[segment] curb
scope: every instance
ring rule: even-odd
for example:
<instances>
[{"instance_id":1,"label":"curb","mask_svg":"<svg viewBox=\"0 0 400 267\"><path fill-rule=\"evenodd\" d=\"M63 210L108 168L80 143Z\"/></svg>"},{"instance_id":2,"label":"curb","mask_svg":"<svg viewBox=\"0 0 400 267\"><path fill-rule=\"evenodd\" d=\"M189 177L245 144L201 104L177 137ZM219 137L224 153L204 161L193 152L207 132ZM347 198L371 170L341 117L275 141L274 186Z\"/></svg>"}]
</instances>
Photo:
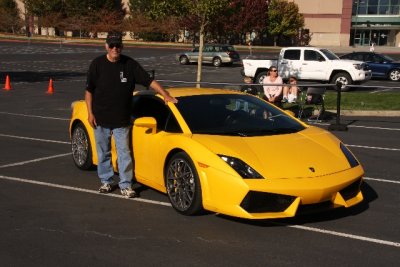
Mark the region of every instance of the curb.
<instances>
[{"instance_id":1,"label":"curb","mask_svg":"<svg viewBox=\"0 0 400 267\"><path fill-rule=\"evenodd\" d=\"M341 116L367 116L386 117L400 117L400 111L394 110L381 110L377 111L373 110L370 111L366 110L341 110L340 113ZM329 112L335 113L336 115L336 110L326 110Z\"/></svg>"}]
</instances>

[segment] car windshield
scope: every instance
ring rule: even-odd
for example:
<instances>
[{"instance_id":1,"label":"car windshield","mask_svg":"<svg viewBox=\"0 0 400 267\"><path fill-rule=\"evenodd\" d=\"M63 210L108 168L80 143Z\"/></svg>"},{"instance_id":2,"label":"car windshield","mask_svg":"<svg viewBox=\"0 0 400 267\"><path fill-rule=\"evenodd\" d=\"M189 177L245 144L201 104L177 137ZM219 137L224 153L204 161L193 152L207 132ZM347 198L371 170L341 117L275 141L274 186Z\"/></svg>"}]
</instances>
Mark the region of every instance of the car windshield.
<instances>
[{"instance_id":1,"label":"car windshield","mask_svg":"<svg viewBox=\"0 0 400 267\"><path fill-rule=\"evenodd\" d=\"M330 60L338 60L339 58L338 56L329 50L327 49L320 49L321 52Z\"/></svg>"},{"instance_id":2,"label":"car windshield","mask_svg":"<svg viewBox=\"0 0 400 267\"><path fill-rule=\"evenodd\" d=\"M239 136L255 136L272 135L294 133L303 130L305 127L285 113L257 97L250 95L228 94L214 94L210 95L203 95L180 97L178 99L177 107L193 134L209 134Z\"/></svg>"}]
</instances>

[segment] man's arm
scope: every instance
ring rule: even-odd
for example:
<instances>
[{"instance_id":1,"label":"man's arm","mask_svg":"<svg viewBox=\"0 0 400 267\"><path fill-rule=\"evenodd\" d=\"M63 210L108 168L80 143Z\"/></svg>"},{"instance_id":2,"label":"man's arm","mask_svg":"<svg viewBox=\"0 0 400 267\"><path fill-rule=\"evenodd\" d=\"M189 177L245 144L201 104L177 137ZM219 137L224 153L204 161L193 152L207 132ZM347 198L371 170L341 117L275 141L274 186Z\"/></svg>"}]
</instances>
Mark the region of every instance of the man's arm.
<instances>
[{"instance_id":1,"label":"man's arm","mask_svg":"<svg viewBox=\"0 0 400 267\"><path fill-rule=\"evenodd\" d=\"M151 88L155 91L163 96L164 98L165 103L167 104L167 102L177 103L178 102L177 99L169 95L169 93L155 80L153 80L150 85Z\"/></svg>"},{"instance_id":2,"label":"man's arm","mask_svg":"<svg viewBox=\"0 0 400 267\"><path fill-rule=\"evenodd\" d=\"M91 126L91 127L96 128L97 125L95 117L92 110L92 93L86 90L85 93L85 100L87 108L88 116L88 121Z\"/></svg>"}]
</instances>

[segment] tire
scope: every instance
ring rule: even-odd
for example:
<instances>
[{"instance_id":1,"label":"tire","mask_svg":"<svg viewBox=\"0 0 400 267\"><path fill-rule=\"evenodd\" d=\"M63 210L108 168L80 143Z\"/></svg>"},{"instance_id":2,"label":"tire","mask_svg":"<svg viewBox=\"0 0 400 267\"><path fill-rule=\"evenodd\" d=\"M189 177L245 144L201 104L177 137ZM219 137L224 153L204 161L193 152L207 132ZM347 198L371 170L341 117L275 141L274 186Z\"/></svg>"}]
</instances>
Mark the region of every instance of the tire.
<instances>
[{"instance_id":1,"label":"tire","mask_svg":"<svg viewBox=\"0 0 400 267\"><path fill-rule=\"evenodd\" d=\"M212 61L213 66L218 67L220 67L222 65L222 61L221 58L217 57L215 57Z\"/></svg>"},{"instance_id":2,"label":"tire","mask_svg":"<svg viewBox=\"0 0 400 267\"><path fill-rule=\"evenodd\" d=\"M201 186L199 180L197 172L192 161L188 155L182 151L174 155L167 163L165 174L165 178L166 190L172 207L178 212L184 215L193 215L198 214L203 211L202 202Z\"/></svg>"},{"instance_id":3,"label":"tire","mask_svg":"<svg viewBox=\"0 0 400 267\"><path fill-rule=\"evenodd\" d=\"M400 81L400 69L394 69L390 71L388 75L389 80L394 81Z\"/></svg>"},{"instance_id":4,"label":"tire","mask_svg":"<svg viewBox=\"0 0 400 267\"><path fill-rule=\"evenodd\" d=\"M78 123L72 130L71 144L72 156L74 162L77 167L82 170L90 170L93 166L92 151L89 136L85 127L82 123Z\"/></svg>"},{"instance_id":5,"label":"tire","mask_svg":"<svg viewBox=\"0 0 400 267\"><path fill-rule=\"evenodd\" d=\"M189 64L189 60L187 56L180 56L179 61L181 65L185 65Z\"/></svg>"},{"instance_id":6,"label":"tire","mask_svg":"<svg viewBox=\"0 0 400 267\"><path fill-rule=\"evenodd\" d=\"M342 83L343 87L342 85L341 91L346 92L344 91L349 91L350 89L349 87L345 87L345 85L350 85L353 83L351 78L350 75L344 72L340 72L340 73L335 74L331 80L330 83L335 84L339 83L338 82Z\"/></svg>"},{"instance_id":7,"label":"tire","mask_svg":"<svg viewBox=\"0 0 400 267\"><path fill-rule=\"evenodd\" d=\"M263 84L263 81L264 79L267 75L267 71L261 71L263 72L258 73L255 78L255 83Z\"/></svg>"}]
</instances>

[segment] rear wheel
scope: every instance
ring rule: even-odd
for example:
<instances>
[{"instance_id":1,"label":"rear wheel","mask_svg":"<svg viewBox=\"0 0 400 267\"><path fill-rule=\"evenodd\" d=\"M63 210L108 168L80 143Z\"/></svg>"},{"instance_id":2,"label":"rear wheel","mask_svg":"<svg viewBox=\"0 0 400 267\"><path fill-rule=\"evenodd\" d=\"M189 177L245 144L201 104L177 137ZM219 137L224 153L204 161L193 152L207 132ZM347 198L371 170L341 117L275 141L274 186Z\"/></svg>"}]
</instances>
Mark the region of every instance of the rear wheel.
<instances>
[{"instance_id":1,"label":"rear wheel","mask_svg":"<svg viewBox=\"0 0 400 267\"><path fill-rule=\"evenodd\" d=\"M260 72L257 74L255 79L255 83L263 84L263 81L267 75L267 72L265 71L261 71L263 72Z\"/></svg>"},{"instance_id":2,"label":"rear wheel","mask_svg":"<svg viewBox=\"0 0 400 267\"><path fill-rule=\"evenodd\" d=\"M75 164L79 169L86 170L93 168L92 151L90 141L87 131L85 127L82 123L78 123L72 130L71 143L72 157Z\"/></svg>"},{"instance_id":3,"label":"rear wheel","mask_svg":"<svg viewBox=\"0 0 400 267\"><path fill-rule=\"evenodd\" d=\"M341 91L348 91L351 89L348 87L346 87L346 85L350 85L352 84L352 80L349 74L348 74L344 72L340 72L340 73L335 74L331 81L331 83L336 84L340 82L342 84Z\"/></svg>"},{"instance_id":4,"label":"rear wheel","mask_svg":"<svg viewBox=\"0 0 400 267\"><path fill-rule=\"evenodd\" d=\"M391 81L399 81L400 79L400 69L395 69L390 71L388 76Z\"/></svg>"},{"instance_id":5,"label":"rear wheel","mask_svg":"<svg viewBox=\"0 0 400 267\"><path fill-rule=\"evenodd\" d=\"M186 215L193 215L202 212L202 200L201 187L197 172L192 161L188 155L183 152L179 152L172 157L167 164L165 176L166 182L166 188L169 199L174 209L180 213Z\"/></svg>"},{"instance_id":6,"label":"rear wheel","mask_svg":"<svg viewBox=\"0 0 400 267\"><path fill-rule=\"evenodd\" d=\"M217 57L215 57L212 62L213 66L218 67L222 65L222 61L221 58Z\"/></svg>"}]
</instances>

